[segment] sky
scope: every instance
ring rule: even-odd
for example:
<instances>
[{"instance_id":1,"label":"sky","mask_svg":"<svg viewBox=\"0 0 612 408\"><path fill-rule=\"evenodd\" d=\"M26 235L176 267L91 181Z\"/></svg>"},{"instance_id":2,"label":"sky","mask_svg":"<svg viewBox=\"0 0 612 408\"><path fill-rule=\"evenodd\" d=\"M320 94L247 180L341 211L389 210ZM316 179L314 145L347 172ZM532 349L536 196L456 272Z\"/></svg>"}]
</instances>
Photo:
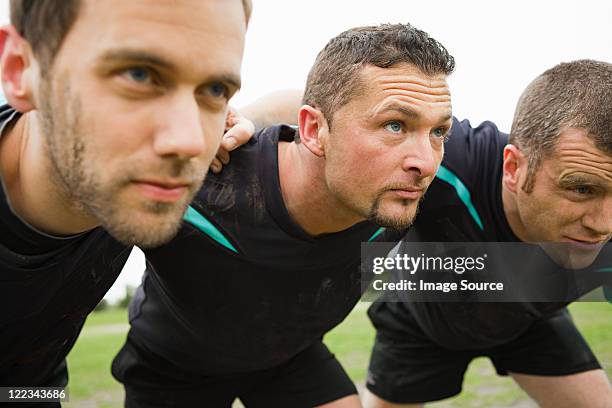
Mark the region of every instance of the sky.
<instances>
[{"instance_id":1,"label":"sky","mask_svg":"<svg viewBox=\"0 0 612 408\"><path fill-rule=\"evenodd\" d=\"M254 8L248 32L242 74L243 88L231 103L239 108L272 91L290 88L302 89L309 70L318 52L330 39L348 28L385 23L409 23L427 32L446 47L456 60L456 71L449 79L455 116L461 119L469 119L474 125L486 120L494 121L502 131L509 131L516 102L522 91L537 75L560 62L586 58L612 62L612 1L596 0L567 1L563 0L470 1L434 0L424 1L402 0L283 0L253 0ZM125 283L138 284L143 266L142 253L131 259L124 272L109 294L113 300L122 295ZM0 10L0 23L8 23L8 0L3 0Z\"/></svg>"}]
</instances>

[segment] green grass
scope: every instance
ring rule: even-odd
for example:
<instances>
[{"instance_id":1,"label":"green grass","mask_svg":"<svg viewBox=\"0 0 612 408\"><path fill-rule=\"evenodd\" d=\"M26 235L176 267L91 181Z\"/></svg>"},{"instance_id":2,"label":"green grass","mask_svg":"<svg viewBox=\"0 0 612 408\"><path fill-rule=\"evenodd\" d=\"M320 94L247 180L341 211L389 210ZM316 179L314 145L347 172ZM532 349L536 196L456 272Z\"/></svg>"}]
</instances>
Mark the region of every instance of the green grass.
<instances>
[{"instance_id":1,"label":"green grass","mask_svg":"<svg viewBox=\"0 0 612 408\"><path fill-rule=\"evenodd\" d=\"M110 375L110 363L124 342L127 331L127 309L112 309L92 313L89 317L79 339L68 357L68 362L70 379L69 386L69 397L71 402L65 404L66 407L81 407L81 400L94 400L97 407L117 407L122 406L123 391L121 385Z\"/></svg>"},{"instance_id":2,"label":"green grass","mask_svg":"<svg viewBox=\"0 0 612 408\"><path fill-rule=\"evenodd\" d=\"M593 351L603 366L609 378L612 378L612 304L600 303L579 303L575 304L570 307L571 312L576 324L589 343Z\"/></svg>"},{"instance_id":3,"label":"green grass","mask_svg":"<svg viewBox=\"0 0 612 408\"><path fill-rule=\"evenodd\" d=\"M116 308L112 307L114 308L109 308L101 312L95 312L91 314L88 318L86 325L88 329L93 327L106 325L113 324L127 324L127 309L121 308Z\"/></svg>"},{"instance_id":4,"label":"green grass","mask_svg":"<svg viewBox=\"0 0 612 408\"><path fill-rule=\"evenodd\" d=\"M123 343L127 330L127 312L122 309L111 309L91 314L81 336L68 358L70 373L70 402L64 405L69 408L87 406L104 408L121 407L123 400L123 391L121 385L114 380L110 373L110 362ZM436 408L449 407L467 407L472 408L496 406L501 407L524 403L527 398L510 378L496 376L488 359L480 358L472 363L466 376L463 393L457 398L429 405ZM356 383L363 384L365 376L370 352L374 338L374 332L365 313L367 304L360 303L344 322L325 337L325 342L336 355ZM605 368L608 375L612 379L612 305L604 303L583 303L573 304L570 309L578 326Z\"/></svg>"},{"instance_id":5,"label":"green grass","mask_svg":"<svg viewBox=\"0 0 612 408\"><path fill-rule=\"evenodd\" d=\"M485 358L478 358L471 363L466 375L462 394L450 400L437 403L427 404L432 407L459 407L474 408L496 406L500 407L513 405L528 399L525 393L508 377L498 376L489 360ZM344 322L326 336L325 340L327 345L337 356L353 380L358 383L364 383L369 354L374 341L374 332L365 313L365 304L360 304ZM596 303L581 302L570 305L570 310L577 325L604 367L609 377L612 378L612 305L600 302Z\"/></svg>"}]
</instances>

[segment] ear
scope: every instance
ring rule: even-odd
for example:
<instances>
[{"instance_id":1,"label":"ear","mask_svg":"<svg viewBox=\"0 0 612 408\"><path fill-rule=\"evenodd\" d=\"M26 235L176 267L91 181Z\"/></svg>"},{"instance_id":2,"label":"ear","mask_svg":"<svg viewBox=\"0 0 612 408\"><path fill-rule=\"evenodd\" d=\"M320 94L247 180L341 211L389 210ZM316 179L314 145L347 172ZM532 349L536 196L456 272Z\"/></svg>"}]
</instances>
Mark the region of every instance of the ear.
<instances>
[{"instance_id":1,"label":"ear","mask_svg":"<svg viewBox=\"0 0 612 408\"><path fill-rule=\"evenodd\" d=\"M0 28L0 67L2 87L6 98L9 104L17 110L23 113L35 109L34 97L33 93L34 83L38 70L38 66L32 52L30 45L17 31L14 26L10 25Z\"/></svg>"},{"instance_id":2,"label":"ear","mask_svg":"<svg viewBox=\"0 0 612 408\"><path fill-rule=\"evenodd\" d=\"M301 142L307 147L309 151L318 157L325 157L324 141L327 136L328 130L327 122L322 112L318 109L308 105L305 105L300 108L298 115L298 122Z\"/></svg>"},{"instance_id":3,"label":"ear","mask_svg":"<svg viewBox=\"0 0 612 408\"><path fill-rule=\"evenodd\" d=\"M526 163L524 155L518 147L511 144L505 146L503 153L503 183L512 192L516 193L519 188L519 182Z\"/></svg>"}]
</instances>

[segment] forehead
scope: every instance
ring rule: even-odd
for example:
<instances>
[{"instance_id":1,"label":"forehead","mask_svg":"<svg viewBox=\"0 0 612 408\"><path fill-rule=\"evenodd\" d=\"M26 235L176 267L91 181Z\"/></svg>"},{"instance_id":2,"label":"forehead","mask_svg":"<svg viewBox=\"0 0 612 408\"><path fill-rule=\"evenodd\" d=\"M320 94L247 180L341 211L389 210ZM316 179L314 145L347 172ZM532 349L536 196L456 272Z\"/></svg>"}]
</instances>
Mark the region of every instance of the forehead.
<instances>
[{"instance_id":1,"label":"forehead","mask_svg":"<svg viewBox=\"0 0 612 408\"><path fill-rule=\"evenodd\" d=\"M593 178L600 182L608 184L612 189L612 155L601 150L596 146L594 141L588 134L586 130L575 128L567 128L562 131L551 155L543 160L543 163L553 170L556 175L561 179L572 176L577 176Z\"/></svg>"},{"instance_id":2,"label":"forehead","mask_svg":"<svg viewBox=\"0 0 612 408\"><path fill-rule=\"evenodd\" d=\"M400 63L388 68L382 68L370 65L364 66L360 72L361 91L354 99L366 109L368 115L373 116L385 111L390 107L398 108L403 106L411 112L419 116L451 116L451 98L446 76L442 74L431 76L424 73L412 64Z\"/></svg>"},{"instance_id":3,"label":"forehead","mask_svg":"<svg viewBox=\"0 0 612 408\"><path fill-rule=\"evenodd\" d=\"M212 60L216 67L232 71L239 70L246 27L241 0L83 0L79 15L64 41L58 55L58 61L63 57L68 60L78 59L85 63L115 49L126 49L150 53L181 66L205 69Z\"/></svg>"}]
</instances>

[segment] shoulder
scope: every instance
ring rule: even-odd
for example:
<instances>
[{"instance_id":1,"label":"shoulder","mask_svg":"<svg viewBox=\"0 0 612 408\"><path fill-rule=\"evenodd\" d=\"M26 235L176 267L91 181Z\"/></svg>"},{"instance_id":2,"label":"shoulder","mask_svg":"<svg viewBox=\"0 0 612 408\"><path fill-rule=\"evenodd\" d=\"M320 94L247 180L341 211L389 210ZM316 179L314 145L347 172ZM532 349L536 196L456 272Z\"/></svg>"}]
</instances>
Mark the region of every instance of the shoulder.
<instances>
[{"instance_id":1,"label":"shoulder","mask_svg":"<svg viewBox=\"0 0 612 408\"><path fill-rule=\"evenodd\" d=\"M455 117L449 138L445 145L445 155L444 159L448 164L473 161L503 148L507 143L508 139L508 135L500 131L494 123L489 121L483 122L476 127L472 127L471 123L467 120L458 121Z\"/></svg>"},{"instance_id":2,"label":"shoulder","mask_svg":"<svg viewBox=\"0 0 612 408\"><path fill-rule=\"evenodd\" d=\"M263 203L264 185L274 190L277 177L273 176L278 173L277 148L279 140L293 140L296 130L290 126L278 125L257 131L247 143L231 153L230 162L219 174L208 173L202 186L196 196L195 201L210 211L223 212L233 209L237 206L240 208L253 206L257 203Z\"/></svg>"},{"instance_id":3,"label":"shoulder","mask_svg":"<svg viewBox=\"0 0 612 408\"><path fill-rule=\"evenodd\" d=\"M445 172L450 172L467 184L477 184L484 173L488 173L496 166L501 163L503 149L508 141L508 135L500 131L494 123L486 121L474 128L468 120L459 121L455 117L449 138L445 145L445 152L439 175Z\"/></svg>"}]
</instances>

